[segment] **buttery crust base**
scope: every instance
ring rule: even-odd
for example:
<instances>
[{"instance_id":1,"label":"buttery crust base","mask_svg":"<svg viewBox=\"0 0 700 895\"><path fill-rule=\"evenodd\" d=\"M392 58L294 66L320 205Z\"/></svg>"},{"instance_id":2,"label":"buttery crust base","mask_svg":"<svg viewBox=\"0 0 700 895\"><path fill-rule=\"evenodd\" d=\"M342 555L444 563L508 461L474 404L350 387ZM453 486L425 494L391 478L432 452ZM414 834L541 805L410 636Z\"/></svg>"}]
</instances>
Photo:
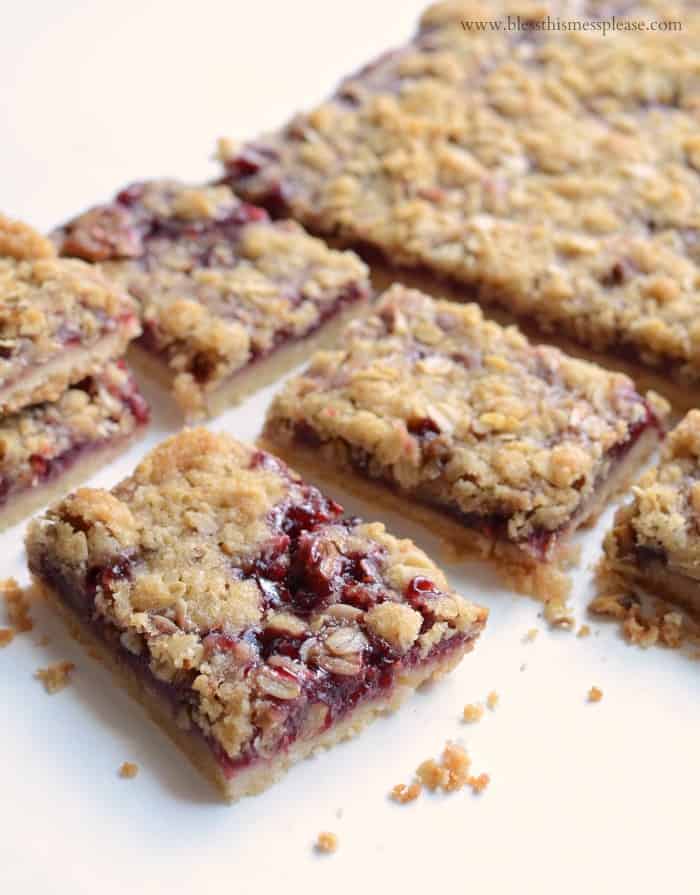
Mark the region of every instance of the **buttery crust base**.
<instances>
[{"instance_id":1,"label":"buttery crust base","mask_svg":"<svg viewBox=\"0 0 700 895\"><path fill-rule=\"evenodd\" d=\"M473 647L478 632L455 653L402 673L390 693L381 698L363 703L343 720L321 735L305 741L297 741L284 753L270 760L257 763L240 771L231 779L226 778L205 741L178 726L169 705L137 675L131 667L123 663L92 631L87 628L53 591L34 576L35 587L58 611L66 623L73 637L84 646L114 674L117 682L144 708L151 718L187 756L193 764L219 791L228 802L234 802L243 797L258 794L271 786L284 775L291 765L354 736L377 717L395 712L412 691L449 673Z\"/></svg>"},{"instance_id":2,"label":"buttery crust base","mask_svg":"<svg viewBox=\"0 0 700 895\"><path fill-rule=\"evenodd\" d=\"M252 394L276 381L296 366L306 360L314 351L333 345L349 321L364 314L369 308L369 301L358 301L334 317L309 336L280 346L269 355L240 370L213 391L209 392L202 391L203 407L190 407L173 395L189 423L205 418L213 418L231 407L241 403ZM132 366L147 376L155 380L163 387L172 390L175 373L160 358L137 343L130 343L129 360Z\"/></svg>"},{"instance_id":3,"label":"buttery crust base","mask_svg":"<svg viewBox=\"0 0 700 895\"><path fill-rule=\"evenodd\" d=\"M281 457L291 466L312 481L321 480L326 484L347 490L359 498L383 507L421 525L442 539L447 549L448 557L488 559L498 562L501 575L517 592L545 601L567 597L572 583L564 570L573 564L575 551L567 540L560 545L558 556L551 563L538 562L514 545L503 541L494 541L475 530L467 528L441 512L394 491L381 483L360 476L351 469L342 470L330 464L318 450L312 454L288 443L261 436L257 442L258 446ZM597 493L595 502L588 509L580 526L593 524L613 496L627 488L636 475L640 464L646 460L656 447L656 439L650 431L641 436L617 471Z\"/></svg>"}]
</instances>

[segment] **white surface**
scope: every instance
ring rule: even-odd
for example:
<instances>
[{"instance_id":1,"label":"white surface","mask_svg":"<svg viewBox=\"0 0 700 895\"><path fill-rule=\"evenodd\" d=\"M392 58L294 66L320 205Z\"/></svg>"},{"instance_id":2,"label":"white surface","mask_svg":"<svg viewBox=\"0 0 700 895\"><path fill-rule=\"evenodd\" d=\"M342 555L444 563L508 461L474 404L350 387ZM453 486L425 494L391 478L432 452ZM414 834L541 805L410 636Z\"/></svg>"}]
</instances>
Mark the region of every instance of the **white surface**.
<instances>
[{"instance_id":1,"label":"white surface","mask_svg":"<svg viewBox=\"0 0 700 895\"><path fill-rule=\"evenodd\" d=\"M538 604L503 592L488 569L449 568L454 584L492 609L488 630L476 650L447 682L416 698L390 720L378 722L358 739L293 770L284 781L264 795L229 808L216 802L208 786L98 665L82 653L46 611L36 612L37 628L0 652L2 786L0 790L0 893L26 893L219 892L251 893L474 892L697 892L697 811L700 804L698 666L677 653L654 648L646 653L621 642L612 626L594 623L590 639L543 630L533 644L522 644L522 635L538 621ZM389 2L185 3L126 1L110 4L67 1L5 4L0 31L0 208L47 228L139 177L168 174L195 179L214 174L209 158L218 134L251 135L324 96L340 76L410 33L421 3L405 0ZM385 794L451 738L467 744L477 769L491 773L492 785L480 798L465 792L398 807ZM257 435L270 389L214 424L247 440ZM110 486L125 474L146 448L175 426L166 409L159 410L147 439L93 481ZM74 686L50 698L32 676L37 667L65 657L78 665ZM585 539L586 553L573 600L583 619L590 573L609 515ZM20 527L0 538L0 574L25 576ZM494 689L501 694L500 706L475 726L459 723L462 707ZM321 859L311 849L319 830L337 832L341 850ZM435 546L421 531L389 517L395 532L413 535L429 550ZM137 780L119 780L116 769L127 758L140 764ZM593 683L605 690L601 704L587 705L585 694ZM347 500L346 506L373 518L373 509ZM44 632L51 636L50 647L36 643Z\"/></svg>"}]
</instances>

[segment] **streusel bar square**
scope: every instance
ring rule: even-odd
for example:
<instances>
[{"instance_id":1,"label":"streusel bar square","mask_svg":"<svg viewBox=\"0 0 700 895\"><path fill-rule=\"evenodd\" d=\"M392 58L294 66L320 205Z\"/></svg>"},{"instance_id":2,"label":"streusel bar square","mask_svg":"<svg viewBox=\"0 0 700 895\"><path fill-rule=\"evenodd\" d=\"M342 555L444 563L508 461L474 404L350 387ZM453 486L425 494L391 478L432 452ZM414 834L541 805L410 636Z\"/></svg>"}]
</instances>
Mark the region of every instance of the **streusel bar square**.
<instances>
[{"instance_id":1,"label":"streusel bar square","mask_svg":"<svg viewBox=\"0 0 700 895\"><path fill-rule=\"evenodd\" d=\"M700 394L700 81L700 6L695 2L534 2L518 0L462 0L429 7L414 39L345 80L328 102L295 117L283 129L239 147L223 143L224 179L242 196L347 245L368 248L394 268L417 270L451 281L462 298L497 305L543 339L589 354L661 391L686 408L696 405ZM555 28L559 20L574 22L575 27Z\"/></svg>"},{"instance_id":2,"label":"streusel bar square","mask_svg":"<svg viewBox=\"0 0 700 895\"><path fill-rule=\"evenodd\" d=\"M532 345L517 329L485 320L477 306L436 300L420 292L396 285L381 297L372 315L347 327L339 350L316 353L306 371L289 381L270 406L262 442L311 474L329 477L400 506L460 544L497 557L522 590L550 597L567 585L556 568L564 560L570 536L578 526L596 516L613 492L622 487L658 442L668 405L656 396L641 397L628 377L570 357L551 346Z\"/></svg>"},{"instance_id":3,"label":"streusel bar square","mask_svg":"<svg viewBox=\"0 0 700 895\"><path fill-rule=\"evenodd\" d=\"M105 272L140 302L144 332L135 348L152 373L174 386L175 396L189 419L214 415L252 391L271 382L321 344L328 344L345 321L365 308L370 291L367 268L353 253L330 250L323 242L308 235L295 222L270 222L266 211L238 200L228 187L192 187L173 181L137 183L120 192L112 202L90 210L56 231L54 238L62 254L99 262Z\"/></svg>"},{"instance_id":4,"label":"streusel bar square","mask_svg":"<svg viewBox=\"0 0 700 895\"><path fill-rule=\"evenodd\" d=\"M263 790L296 761L356 733L375 716L395 708L413 688L450 670L474 644L488 614L451 590L440 570L412 542L395 538L381 525L343 516L343 509L273 456L202 428L174 435L147 455L133 474L111 491L80 489L33 522L27 537L29 566L36 579L68 617L80 637L89 639L192 760L231 800Z\"/></svg>"},{"instance_id":5,"label":"streusel bar square","mask_svg":"<svg viewBox=\"0 0 700 895\"><path fill-rule=\"evenodd\" d=\"M607 590L615 582L617 591L627 588L632 595L648 595L668 600L700 616L700 439L700 410L692 410L669 435L663 448L660 463L645 473L633 490L633 499L617 511L612 528L604 541L604 557L601 564L601 583Z\"/></svg>"},{"instance_id":6,"label":"streusel bar square","mask_svg":"<svg viewBox=\"0 0 700 895\"><path fill-rule=\"evenodd\" d=\"M78 260L59 259L52 244L28 226L0 215L0 417L30 405L58 399L69 386L97 373L110 361L123 356L128 344L141 330L133 300L125 292L90 265Z\"/></svg>"}]
</instances>

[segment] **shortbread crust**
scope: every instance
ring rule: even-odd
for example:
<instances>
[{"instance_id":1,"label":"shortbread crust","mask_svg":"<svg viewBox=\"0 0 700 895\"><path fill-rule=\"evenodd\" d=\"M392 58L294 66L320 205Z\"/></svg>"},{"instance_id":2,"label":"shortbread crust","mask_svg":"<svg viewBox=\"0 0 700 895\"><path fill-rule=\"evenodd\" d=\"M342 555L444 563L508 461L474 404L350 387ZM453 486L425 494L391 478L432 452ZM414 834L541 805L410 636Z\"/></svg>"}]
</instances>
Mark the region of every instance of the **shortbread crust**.
<instances>
[{"instance_id":1,"label":"shortbread crust","mask_svg":"<svg viewBox=\"0 0 700 895\"><path fill-rule=\"evenodd\" d=\"M367 267L350 252L333 251L292 222L271 222L264 210L239 201L227 187L193 187L174 181L161 180L135 184L120 192L111 203L91 209L55 232L54 237L61 253L99 262L103 270L136 298L141 307L144 330L137 349L148 354L173 384L175 397L190 419L214 414L279 373L282 361L310 351L306 338L324 339L335 320L363 310L370 292Z\"/></svg>"},{"instance_id":2,"label":"shortbread crust","mask_svg":"<svg viewBox=\"0 0 700 895\"><path fill-rule=\"evenodd\" d=\"M519 588L551 597L572 530L599 513L614 492L625 485L658 441L668 405L656 396L640 397L627 377L566 356L553 347L532 345L516 330L485 320L477 307L436 300L396 285L381 297L372 315L349 326L340 342L345 348L316 354L305 372L289 381L269 407L262 443L311 475L332 476L345 487L383 497L459 545L499 559L512 578L512 565L523 568Z\"/></svg>"},{"instance_id":3,"label":"shortbread crust","mask_svg":"<svg viewBox=\"0 0 700 895\"><path fill-rule=\"evenodd\" d=\"M27 540L30 570L70 617L81 638L98 639L102 654L121 671L131 690L229 800L262 790L296 760L353 734L376 715L394 708L412 688L451 669L471 646L486 621L486 612L450 591L442 574L421 550L388 534L382 525L342 517L342 508L302 481L277 458L201 428L175 435L146 456L133 475L109 492L82 488L31 524Z\"/></svg>"},{"instance_id":4,"label":"shortbread crust","mask_svg":"<svg viewBox=\"0 0 700 895\"><path fill-rule=\"evenodd\" d=\"M429 7L413 42L383 56L341 84L334 96L308 113L298 114L284 129L238 147L223 140L224 181L245 197L346 245L378 254L391 266L421 269L463 285L465 299L501 306L538 331L539 340L564 336L596 354L651 369L674 386L700 393L700 137L698 133L700 42L700 7L695 3L644 2L636 5L463 0ZM682 28L609 31L544 28L465 29L464 21L520 20L538 24L544 17L591 20L617 13L619 18L680 20Z\"/></svg>"}]
</instances>

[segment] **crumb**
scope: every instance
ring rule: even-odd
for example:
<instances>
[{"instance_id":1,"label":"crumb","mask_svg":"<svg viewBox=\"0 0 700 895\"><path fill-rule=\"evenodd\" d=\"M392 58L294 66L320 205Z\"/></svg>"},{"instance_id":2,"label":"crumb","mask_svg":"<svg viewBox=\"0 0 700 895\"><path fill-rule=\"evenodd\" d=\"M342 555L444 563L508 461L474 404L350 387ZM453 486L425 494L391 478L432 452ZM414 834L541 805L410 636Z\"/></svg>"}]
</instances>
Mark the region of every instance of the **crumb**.
<instances>
[{"instance_id":1,"label":"crumb","mask_svg":"<svg viewBox=\"0 0 700 895\"><path fill-rule=\"evenodd\" d=\"M319 833L315 847L318 852L324 854L329 854L334 853L337 849L339 844L338 837L333 832L323 832Z\"/></svg>"},{"instance_id":2,"label":"crumb","mask_svg":"<svg viewBox=\"0 0 700 895\"><path fill-rule=\"evenodd\" d=\"M62 690L70 683L71 675L75 668L73 663L66 661L62 661L36 671L34 676L42 682L47 693L54 694Z\"/></svg>"},{"instance_id":3,"label":"crumb","mask_svg":"<svg viewBox=\"0 0 700 895\"><path fill-rule=\"evenodd\" d=\"M465 705L463 711L463 720L470 723L479 721L483 717L484 711L483 706L477 703Z\"/></svg>"},{"instance_id":4,"label":"crumb","mask_svg":"<svg viewBox=\"0 0 700 895\"><path fill-rule=\"evenodd\" d=\"M416 800L422 792L422 786L419 782L415 781L408 785L404 784L398 784L393 787L390 793L391 799L401 804L405 804Z\"/></svg>"},{"instance_id":5,"label":"crumb","mask_svg":"<svg viewBox=\"0 0 700 895\"><path fill-rule=\"evenodd\" d=\"M539 629L535 628L530 628L526 633L523 638L523 642L533 642L539 634Z\"/></svg>"},{"instance_id":6,"label":"crumb","mask_svg":"<svg viewBox=\"0 0 700 895\"><path fill-rule=\"evenodd\" d=\"M33 623L29 615L29 603L25 593L13 577L0 581L0 593L4 599L9 623L14 628L16 633L29 632L33 627Z\"/></svg>"},{"instance_id":7,"label":"crumb","mask_svg":"<svg viewBox=\"0 0 700 895\"><path fill-rule=\"evenodd\" d=\"M588 624L582 624L577 633L577 637L582 638L590 636L591 630Z\"/></svg>"},{"instance_id":8,"label":"crumb","mask_svg":"<svg viewBox=\"0 0 700 895\"><path fill-rule=\"evenodd\" d=\"M139 769L138 765L134 763L130 762L123 762L119 769L119 776L126 779L132 779L136 777L138 773Z\"/></svg>"},{"instance_id":9,"label":"crumb","mask_svg":"<svg viewBox=\"0 0 700 895\"><path fill-rule=\"evenodd\" d=\"M0 647L6 647L11 643L14 638L15 634L14 629L10 628L2 628L0 631Z\"/></svg>"},{"instance_id":10,"label":"crumb","mask_svg":"<svg viewBox=\"0 0 700 895\"><path fill-rule=\"evenodd\" d=\"M499 702L499 694L495 691L491 691L487 697L487 705L490 710L495 710Z\"/></svg>"},{"instance_id":11,"label":"crumb","mask_svg":"<svg viewBox=\"0 0 700 895\"><path fill-rule=\"evenodd\" d=\"M490 782L490 777L487 773L482 773L477 776L472 776L468 778L467 783L472 789L474 793L478 794L484 791Z\"/></svg>"},{"instance_id":12,"label":"crumb","mask_svg":"<svg viewBox=\"0 0 700 895\"><path fill-rule=\"evenodd\" d=\"M571 613L571 608L562 597L555 597L545 602L544 612L544 616L550 626L571 630L574 625L574 619Z\"/></svg>"},{"instance_id":13,"label":"crumb","mask_svg":"<svg viewBox=\"0 0 700 895\"><path fill-rule=\"evenodd\" d=\"M600 702L603 697L603 692L600 688L596 686L592 686L588 692L588 702Z\"/></svg>"}]
</instances>

